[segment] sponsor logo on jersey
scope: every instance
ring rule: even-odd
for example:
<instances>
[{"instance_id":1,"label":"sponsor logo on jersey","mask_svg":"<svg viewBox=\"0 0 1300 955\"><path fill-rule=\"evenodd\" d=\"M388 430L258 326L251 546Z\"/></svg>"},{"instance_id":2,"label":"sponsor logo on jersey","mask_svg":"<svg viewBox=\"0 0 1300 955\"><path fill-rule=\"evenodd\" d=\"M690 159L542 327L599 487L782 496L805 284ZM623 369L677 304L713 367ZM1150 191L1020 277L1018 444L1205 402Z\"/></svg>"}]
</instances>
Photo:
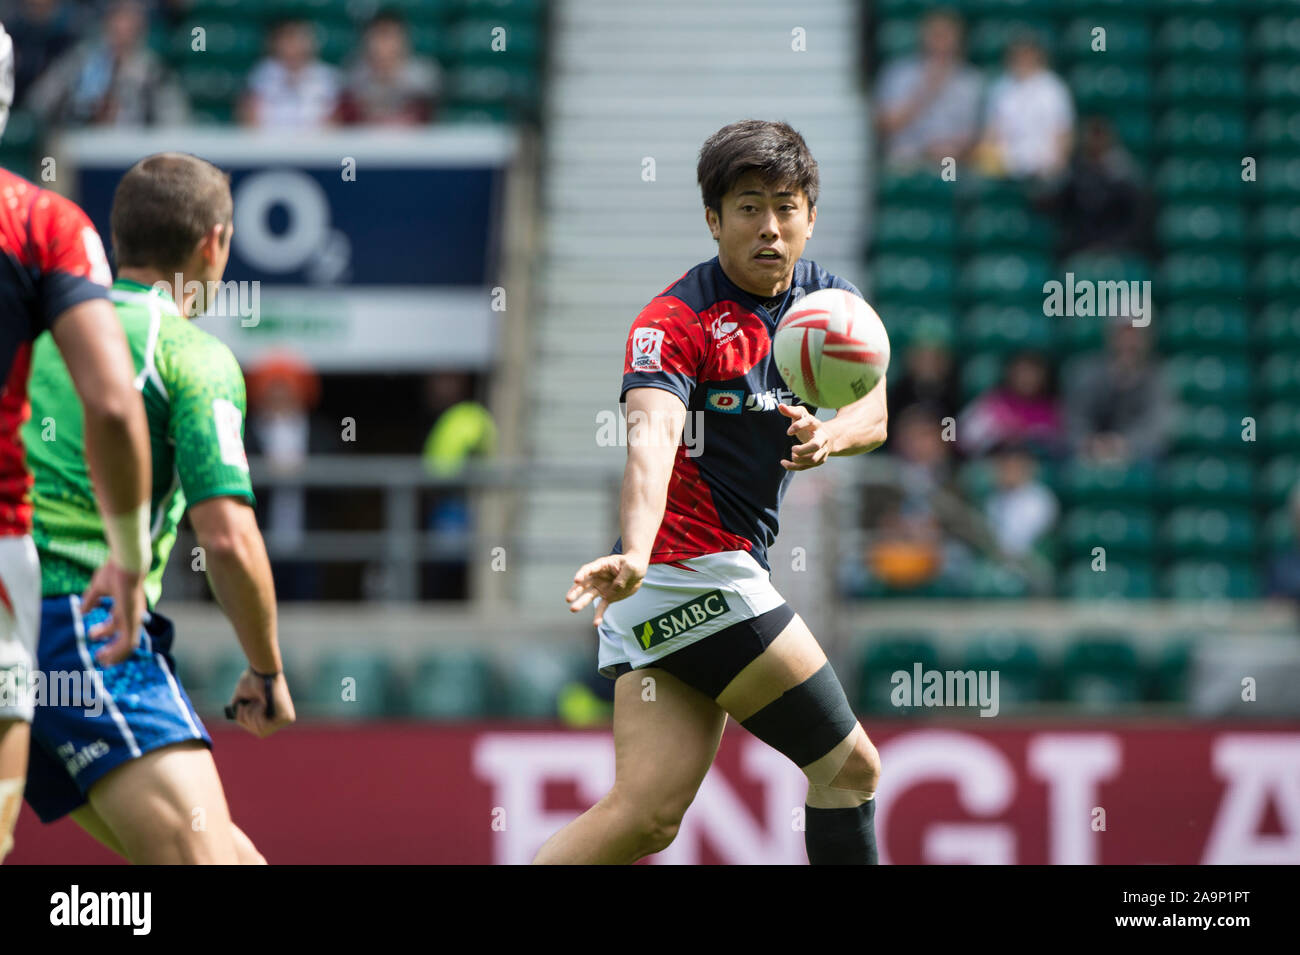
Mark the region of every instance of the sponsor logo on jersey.
<instances>
[{"instance_id":1,"label":"sponsor logo on jersey","mask_svg":"<svg viewBox=\"0 0 1300 955\"><path fill-rule=\"evenodd\" d=\"M724 318L732 312L728 311L718 316L714 323L712 330L712 336L715 344L724 344L740 336L739 322L723 322Z\"/></svg>"},{"instance_id":2,"label":"sponsor logo on jersey","mask_svg":"<svg viewBox=\"0 0 1300 955\"><path fill-rule=\"evenodd\" d=\"M670 610L658 617L635 626L634 631L643 648L647 650L668 640L686 633L709 620L722 616L729 610L725 597L720 590L713 590Z\"/></svg>"},{"instance_id":3,"label":"sponsor logo on jersey","mask_svg":"<svg viewBox=\"0 0 1300 955\"><path fill-rule=\"evenodd\" d=\"M779 404L794 406L802 403L792 391L784 388L774 388L764 392L750 394L746 400L746 409L752 411L776 411Z\"/></svg>"},{"instance_id":4,"label":"sponsor logo on jersey","mask_svg":"<svg viewBox=\"0 0 1300 955\"><path fill-rule=\"evenodd\" d=\"M632 362L632 371L662 371L661 356L662 346L664 338L664 330L656 328L640 328L633 333L632 342L633 347Z\"/></svg>"},{"instance_id":5,"label":"sponsor logo on jersey","mask_svg":"<svg viewBox=\"0 0 1300 955\"><path fill-rule=\"evenodd\" d=\"M213 412L221 458L224 464L236 467L247 473L249 467L242 437L242 415L239 408L227 399L219 398L213 400Z\"/></svg>"},{"instance_id":6,"label":"sponsor logo on jersey","mask_svg":"<svg viewBox=\"0 0 1300 955\"><path fill-rule=\"evenodd\" d=\"M110 748L104 739L100 738L78 750L73 743L66 743L57 747L56 752L59 758L63 759L65 767L70 775L75 776L83 769L97 759L109 754Z\"/></svg>"},{"instance_id":7,"label":"sponsor logo on jersey","mask_svg":"<svg viewBox=\"0 0 1300 955\"><path fill-rule=\"evenodd\" d=\"M706 405L709 410L729 414L739 414L743 411L745 400L745 392L741 390L709 389L706 398Z\"/></svg>"}]
</instances>

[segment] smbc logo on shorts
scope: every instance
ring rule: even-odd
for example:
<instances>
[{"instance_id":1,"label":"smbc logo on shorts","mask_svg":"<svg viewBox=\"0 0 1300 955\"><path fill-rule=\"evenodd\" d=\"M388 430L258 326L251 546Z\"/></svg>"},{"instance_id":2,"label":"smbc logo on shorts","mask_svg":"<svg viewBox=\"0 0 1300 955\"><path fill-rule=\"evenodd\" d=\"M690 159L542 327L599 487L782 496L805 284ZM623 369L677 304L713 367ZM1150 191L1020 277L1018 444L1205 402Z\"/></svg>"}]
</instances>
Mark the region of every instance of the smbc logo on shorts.
<instances>
[{"instance_id":1,"label":"smbc logo on shorts","mask_svg":"<svg viewBox=\"0 0 1300 955\"><path fill-rule=\"evenodd\" d=\"M670 610L658 617L638 625L634 630L642 646L646 650L689 631L709 620L726 614L729 608L721 590L713 590Z\"/></svg>"}]
</instances>

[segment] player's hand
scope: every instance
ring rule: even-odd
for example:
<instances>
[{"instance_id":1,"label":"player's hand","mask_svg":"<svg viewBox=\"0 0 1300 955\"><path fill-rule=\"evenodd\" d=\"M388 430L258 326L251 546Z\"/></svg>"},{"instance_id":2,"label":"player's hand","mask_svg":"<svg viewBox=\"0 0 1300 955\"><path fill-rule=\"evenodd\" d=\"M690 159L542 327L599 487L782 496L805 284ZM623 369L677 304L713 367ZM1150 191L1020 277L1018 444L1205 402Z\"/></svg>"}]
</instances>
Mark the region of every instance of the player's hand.
<instances>
[{"instance_id":1,"label":"player's hand","mask_svg":"<svg viewBox=\"0 0 1300 955\"><path fill-rule=\"evenodd\" d=\"M107 597L113 600L110 617L90 629L87 635L91 641L109 641L95 652L95 657L102 666L110 666L122 662L130 656L138 644L146 602L143 590L146 571L130 572L120 567L110 559L97 570L82 597L82 611L85 615L95 608L103 598Z\"/></svg>"},{"instance_id":2,"label":"player's hand","mask_svg":"<svg viewBox=\"0 0 1300 955\"><path fill-rule=\"evenodd\" d=\"M778 410L792 420L786 434L796 436L801 443L791 448L791 460L781 460L782 466L789 471L800 471L818 466L825 462L833 450L831 433L824 422L816 418L804 407L779 404Z\"/></svg>"},{"instance_id":3,"label":"player's hand","mask_svg":"<svg viewBox=\"0 0 1300 955\"><path fill-rule=\"evenodd\" d=\"M578 570L573 579L574 583L565 596L571 612L579 612L599 597L601 602L597 608L593 623L599 627L608 604L629 597L638 590L648 569L648 562L621 554L604 557L586 564Z\"/></svg>"},{"instance_id":4,"label":"player's hand","mask_svg":"<svg viewBox=\"0 0 1300 955\"><path fill-rule=\"evenodd\" d=\"M283 670L272 677L264 677L247 668L237 683L227 710L240 725L254 735L263 738L296 721L296 714ZM268 680L270 689L269 706L267 691Z\"/></svg>"}]
</instances>

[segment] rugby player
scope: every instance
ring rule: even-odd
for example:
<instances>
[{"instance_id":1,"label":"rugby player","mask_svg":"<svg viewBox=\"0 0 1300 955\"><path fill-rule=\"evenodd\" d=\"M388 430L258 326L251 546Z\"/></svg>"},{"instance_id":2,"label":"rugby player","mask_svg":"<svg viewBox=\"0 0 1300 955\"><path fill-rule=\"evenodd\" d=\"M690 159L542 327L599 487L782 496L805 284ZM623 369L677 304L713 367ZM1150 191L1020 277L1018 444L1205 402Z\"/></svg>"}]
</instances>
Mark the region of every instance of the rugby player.
<instances>
[{"instance_id":1,"label":"rugby player","mask_svg":"<svg viewBox=\"0 0 1300 955\"><path fill-rule=\"evenodd\" d=\"M873 821L879 759L817 640L771 585L767 550L777 535L779 505L793 472L820 466L831 456L870 452L886 438L885 381L823 423L788 391L771 356L771 334L799 295L834 286L861 295L854 286L801 257L816 220L819 170L802 137L787 124L747 120L724 127L704 142L697 165L707 224L718 245L718 256L693 268L653 299L633 322L626 351L621 400L626 402L630 439L621 502L621 537L612 554L580 567L565 598L575 613L596 601L600 672L615 679L615 781L609 794L541 846L537 863L629 863L668 847L715 756L728 715L796 763L808 777L804 840L812 864L874 864L877 860ZM702 452L692 458L680 441L687 414L702 415Z\"/></svg>"},{"instance_id":2,"label":"rugby player","mask_svg":"<svg viewBox=\"0 0 1300 955\"><path fill-rule=\"evenodd\" d=\"M24 785L33 710L29 679L39 623L39 569L31 535L30 479L18 433L28 412L27 387L32 341L48 328L70 371L70 401L85 413L85 454L104 512L103 525L110 544L99 552L102 566L85 596L88 605L103 595L113 598L111 617L86 635L92 640L112 639L96 651L100 659L110 663L125 659L133 648L145 605L142 587L148 554L147 480L150 467L146 421L124 336L105 297L111 276L101 240L85 214L76 205L5 170L0 170L0 372L4 375L0 401L0 725L0 863L9 852ZM6 124L13 94L13 44L0 26L0 133Z\"/></svg>"},{"instance_id":3,"label":"rugby player","mask_svg":"<svg viewBox=\"0 0 1300 955\"><path fill-rule=\"evenodd\" d=\"M109 293L129 343L148 419L153 462L150 504L152 540L145 590L148 606L139 647L126 662L101 669L104 699L97 716L83 706L39 706L33 725L26 799L45 823L68 814L93 837L136 864L265 862L230 816L207 734L173 671L173 624L156 610L164 569L186 507L203 554L208 578L249 662L231 698L240 725L262 737L294 721L294 707L282 670L271 569L256 521L242 434L245 406L244 380L230 349L186 318L203 311L207 297L220 281L230 252L232 201L228 177L211 164L189 154L165 153L144 158L127 171L115 192L110 225L120 275ZM25 434L34 478L35 540L40 553L43 597L37 661L45 671L89 666L81 634L96 612L86 613L77 596L104 550L103 533L81 457L82 425L65 367L44 339L35 346L31 384L33 416ZM42 419L54 422L58 440L42 441Z\"/></svg>"}]
</instances>

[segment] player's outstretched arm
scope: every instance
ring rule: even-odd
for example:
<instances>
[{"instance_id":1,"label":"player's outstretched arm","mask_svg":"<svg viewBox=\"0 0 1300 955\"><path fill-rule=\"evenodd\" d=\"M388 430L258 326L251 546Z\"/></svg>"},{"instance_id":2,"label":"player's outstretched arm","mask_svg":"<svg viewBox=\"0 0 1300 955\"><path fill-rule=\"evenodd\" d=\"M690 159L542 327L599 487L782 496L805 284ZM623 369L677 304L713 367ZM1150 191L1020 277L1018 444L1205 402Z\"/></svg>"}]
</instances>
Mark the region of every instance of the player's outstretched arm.
<instances>
[{"instance_id":1,"label":"player's outstretched arm","mask_svg":"<svg viewBox=\"0 0 1300 955\"><path fill-rule=\"evenodd\" d=\"M97 656L105 665L123 661L136 646L145 605L142 582L151 560L148 504L151 463L146 416L140 394L134 385L135 371L125 335L110 303L103 298L80 302L60 314L51 327L52 335L63 357L84 409L86 454L110 547L110 561L97 573L85 597L89 606L105 595L114 599L112 618L89 632L93 640L114 632L114 639L98 651Z\"/></svg>"},{"instance_id":2,"label":"player's outstretched arm","mask_svg":"<svg viewBox=\"0 0 1300 955\"><path fill-rule=\"evenodd\" d=\"M791 458L781 462L787 470L796 471L818 466L830 456L845 456L869 452L881 446L887 438L888 415L886 393L886 377L882 376L873 389L861 399L843 407L828 421L820 421L801 406L779 405L780 411L792 420L787 433L798 437L801 443L791 449Z\"/></svg>"},{"instance_id":3,"label":"player's outstretched arm","mask_svg":"<svg viewBox=\"0 0 1300 955\"><path fill-rule=\"evenodd\" d=\"M231 701L238 723L262 738L295 721L295 712L283 670L277 634L277 617L273 578L265 547L252 507L236 497L218 496L195 503L188 512L199 544L203 549L208 577L215 596L232 624L250 666L241 677Z\"/></svg>"},{"instance_id":4,"label":"player's outstretched arm","mask_svg":"<svg viewBox=\"0 0 1300 955\"><path fill-rule=\"evenodd\" d=\"M579 612L598 597L602 599L594 620L599 625L607 603L626 598L637 590L648 568L651 552L663 518L674 462L685 424L686 408L678 396L661 388L644 387L631 389L626 396L628 455L621 495L620 517L623 553L600 558L579 569L565 598L572 612Z\"/></svg>"}]
</instances>

